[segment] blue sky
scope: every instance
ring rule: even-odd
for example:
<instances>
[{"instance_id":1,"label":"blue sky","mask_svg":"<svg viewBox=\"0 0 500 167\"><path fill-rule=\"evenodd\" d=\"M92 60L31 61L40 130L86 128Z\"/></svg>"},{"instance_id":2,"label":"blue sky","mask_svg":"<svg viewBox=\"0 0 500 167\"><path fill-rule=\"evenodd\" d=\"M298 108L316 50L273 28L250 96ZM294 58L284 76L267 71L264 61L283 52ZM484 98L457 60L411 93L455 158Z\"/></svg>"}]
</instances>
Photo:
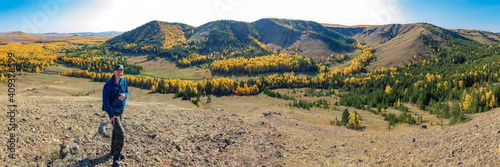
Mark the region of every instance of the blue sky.
<instances>
[{"instance_id":1,"label":"blue sky","mask_svg":"<svg viewBox=\"0 0 500 167\"><path fill-rule=\"evenodd\" d=\"M325 23L351 25L406 23L426 22L449 29L475 29L496 32L500 32L500 1L493 0L388 0L258 0L1 0L0 5L0 32L15 31L23 31L33 33L60 32L62 33L77 32L127 31L153 20L157 20L169 22L179 22L197 26L215 20L226 19L251 22L266 17L310 20Z\"/></svg>"}]
</instances>

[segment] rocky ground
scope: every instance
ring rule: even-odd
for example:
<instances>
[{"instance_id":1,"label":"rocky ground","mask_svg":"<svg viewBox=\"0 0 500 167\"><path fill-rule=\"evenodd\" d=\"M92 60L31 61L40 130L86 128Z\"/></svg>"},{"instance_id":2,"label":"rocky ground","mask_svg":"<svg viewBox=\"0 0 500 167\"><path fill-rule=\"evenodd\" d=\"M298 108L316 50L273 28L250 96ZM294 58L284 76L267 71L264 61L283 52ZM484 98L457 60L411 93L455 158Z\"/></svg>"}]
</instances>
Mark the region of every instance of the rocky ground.
<instances>
[{"instance_id":1,"label":"rocky ground","mask_svg":"<svg viewBox=\"0 0 500 167\"><path fill-rule=\"evenodd\" d=\"M138 102L128 105L128 112L124 117L124 125L126 136L125 154L127 158L123 164L127 166L266 166L286 165L283 157L284 145L283 135L266 121L250 121L244 117L219 111L202 111L182 108L164 104L151 104ZM16 117L21 118L18 131L19 139L18 159L12 160L2 153L1 158L7 162L22 166L78 166L109 165L111 160L108 154L110 149L110 127L109 122L100 107L98 98L53 96L54 97L31 97L20 104L20 114Z\"/></svg>"},{"instance_id":2,"label":"rocky ground","mask_svg":"<svg viewBox=\"0 0 500 167\"><path fill-rule=\"evenodd\" d=\"M340 127L324 127L308 124L292 118L293 112L263 112L259 115L240 115L218 110L205 111L182 108L166 104L137 102L131 102L128 107L129 112L124 116L126 133L125 153L127 157L123 164L127 166L361 166L486 166L495 166L500 164L500 113L498 109L490 112L476 115L470 122L457 125L431 129L423 129L419 126L379 133L370 133L359 131L354 131ZM110 126L103 112L100 112L99 98L90 97L40 96L31 96L23 100L19 111L18 148L18 159L12 160L7 157L5 146L0 158L6 163L19 166L110 166L111 160L108 154ZM2 126L2 131L7 132L6 126ZM3 135L3 140L7 141L7 136Z\"/></svg>"},{"instance_id":3,"label":"rocky ground","mask_svg":"<svg viewBox=\"0 0 500 167\"><path fill-rule=\"evenodd\" d=\"M184 105L173 103L171 97L161 99L164 95L153 94L131 99L127 105L124 124L126 135L124 152L127 158L122 164L126 166L498 166L500 162L500 109L470 116L471 120L462 124L424 129L420 126L398 125L402 127L389 131L355 131L340 127L313 123L309 120L305 120L301 113L286 107L273 106L265 108L254 108L251 113L234 112L220 108L198 108L193 105ZM16 159L10 159L8 155L7 142L1 142L0 164L8 166L110 166L112 160L108 153L110 148L110 126L105 112L101 110L99 90L88 96L73 96L62 93L55 93L70 87L39 86L35 89L20 86L17 97L18 113L15 118L19 126L15 132L18 137L16 143ZM5 116L0 122L1 141L9 141L8 120ZM0 102L2 111L7 111L7 95L1 93ZM155 102L145 102L140 99L148 96L155 97ZM101 87L103 83L96 83L92 89Z\"/></svg>"}]
</instances>

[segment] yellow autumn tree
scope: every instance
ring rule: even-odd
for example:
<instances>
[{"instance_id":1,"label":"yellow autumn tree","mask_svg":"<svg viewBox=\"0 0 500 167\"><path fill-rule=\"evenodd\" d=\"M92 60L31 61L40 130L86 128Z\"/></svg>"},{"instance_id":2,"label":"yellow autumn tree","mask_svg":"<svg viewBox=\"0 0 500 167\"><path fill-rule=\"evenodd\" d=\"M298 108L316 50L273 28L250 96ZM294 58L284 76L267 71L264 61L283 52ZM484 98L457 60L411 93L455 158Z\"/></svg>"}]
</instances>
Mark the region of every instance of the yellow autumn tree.
<instances>
[{"instance_id":1,"label":"yellow autumn tree","mask_svg":"<svg viewBox=\"0 0 500 167\"><path fill-rule=\"evenodd\" d=\"M152 85L150 89L151 92L153 93L157 91L157 86L156 85Z\"/></svg>"},{"instance_id":2,"label":"yellow autumn tree","mask_svg":"<svg viewBox=\"0 0 500 167\"><path fill-rule=\"evenodd\" d=\"M38 73L41 71L39 67L37 66L34 70L33 72Z\"/></svg>"},{"instance_id":3,"label":"yellow autumn tree","mask_svg":"<svg viewBox=\"0 0 500 167\"><path fill-rule=\"evenodd\" d=\"M493 95L493 91L489 91L485 93L485 102L488 108L494 108L496 105L496 98L494 94Z\"/></svg>"},{"instance_id":4,"label":"yellow autumn tree","mask_svg":"<svg viewBox=\"0 0 500 167\"><path fill-rule=\"evenodd\" d=\"M465 81L461 80L459 81L458 82L458 88L460 88L464 87L464 82Z\"/></svg>"},{"instance_id":5,"label":"yellow autumn tree","mask_svg":"<svg viewBox=\"0 0 500 167\"><path fill-rule=\"evenodd\" d=\"M496 107L496 105L497 101L495 96L493 95L490 100L488 106L488 107L492 108Z\"/></svg>"},{"instance_id":6,"label":"yellow autumn tree","mask_svg":"<svg viewBox=\"0 0 500 167\"><path fill-rule=\"evenodd\" d=\"M384 93L391 94L392 92L392 87L388 85L386 86L384 91L386 92Z\"/></svg>"},{"instance_id":7,"label":"yellow autumn tree","mask_svg":"<svg viewBox=\"0 0 500 167\"><path fill-rule=\"evenodd\" d=\"M397 102L395 102L394 106L397 107L401 107L401 99L398 99Z\"/></svg>"},{"instance_id":8,"label":"yellow autumn tree","mask_svg":"<svg viewBox=\"0 0 500 167\"><path fill-rule=\"evenodd\" d=\"M0 74L0 81L4 81L7 80L7 76L6 78L3 74Z\"/></svg>"},{"instance_id":9,"label":"yellow autumn tree","mask_svg":"<svg viewBox=\"0 0 500 167\"><path fill-rule=\"evenodd\" d=\"M354 112L350 111L349 114L349 123L348 121L349 126L350 126L354 129L359 129L360 127L360 123L361 123L359 114L356 112Z\"/></svg>"},{"instance_id":10,"label":"yellow autumn tree","mask_svg":"<svg viewBox=\"0 0 500 167\"><path fill-rule=\"evenodd\" d=\"M472 102L472 96L470 94L466 94L463 99L462 103L462 107L464 111L468 112L470 110Z\"/></svg>"}]
</instances>

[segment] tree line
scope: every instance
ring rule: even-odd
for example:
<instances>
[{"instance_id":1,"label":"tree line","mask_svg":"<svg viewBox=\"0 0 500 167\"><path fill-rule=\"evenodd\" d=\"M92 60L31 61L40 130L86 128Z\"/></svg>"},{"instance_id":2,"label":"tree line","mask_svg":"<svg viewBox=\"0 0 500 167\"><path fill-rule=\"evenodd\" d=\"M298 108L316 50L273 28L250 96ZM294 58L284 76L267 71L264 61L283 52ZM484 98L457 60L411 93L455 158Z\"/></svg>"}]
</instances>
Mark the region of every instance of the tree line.
<instances>
[{"instance_id":1,"label":"tree line","mask_svg":"<svg viewBox=\"0 0 500 167\"><path fill-rule=\"evenodd\" d=\"M65 42L43 43L37 43L27 42L23 43L17 42L10 42L5 45L0 45L0 73L8 71L10 67L8 67L8 53L13 53L16 63L16 71L32 72L36 73L41 72L45 68L54 64L56 60L60 55L64 47L68 47L70 45Z\"/></svg>"},{"instance_id":2,"label":"tree line","mask_svg":"<svg viewBox=\"0 0 500 167\"><path fill-rule=\"evenodd\" d=\"M302 71L304 72L308 71L313 72L318 71L315 62L310 58L305 57L297 55L293 55L285 53L280 53L278 54L273 54L265 56L258 57L248 58L239 57L221 60L214 61L211 65L211 69L213 72L226 73L234 73L255 74L269 72L288 72L293 71L298 72Z\"/></svg>"},{"instance_id":3,"label":"tree line","mask_svg":"<svg viewBox=\"0 0 500 167\"><path fill-rule=\"evenodd\" d=\"M61 63L67 64L81 69L86 70L104 72L108 72L112 71L115 64L122 64L126 68L128 73L135 74L139 74L143 67L136 65L128 64L126 58L122 56L111 57L111 54L117 55L121 55L121 53L109 53L107 45L96 45L92 46L86 46L74 48L69 48L65 50L65 56L59 56L57 60Z\"/></svg>"}]
</instances>

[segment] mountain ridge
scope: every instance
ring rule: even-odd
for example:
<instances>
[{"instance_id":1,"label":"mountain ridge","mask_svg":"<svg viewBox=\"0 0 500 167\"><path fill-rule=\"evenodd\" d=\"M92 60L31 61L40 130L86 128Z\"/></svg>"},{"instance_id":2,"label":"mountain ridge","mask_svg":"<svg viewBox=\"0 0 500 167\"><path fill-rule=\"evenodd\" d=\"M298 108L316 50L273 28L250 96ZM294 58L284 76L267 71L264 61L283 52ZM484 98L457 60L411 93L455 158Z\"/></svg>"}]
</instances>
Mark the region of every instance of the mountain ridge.
<instances>
[{"instance_id":1,"label":"mountain ridge","mask_svg":"<svg viewBox=\"0 0 500 167\"><path fill-rule=\"evenodd\" d=\"M399 66L410 61L418 60L422 57L434 57L437 49L449 47L448 41L455 40L470 41L491 44L500 42L500 34L476 30L459 30L447 29L426 23L372 25L346 26L330 24L323 24L312 21L271 18L264 18L253 22L248 22L229 20L217 20L195 27L180 23L171 23L159 21L152 21L126 32L107 41L107 43L119 48L127 47L134 52L146 52L157 51L159 47L167 50L159 51L158 55L167 55L171 57L185 58L194 53L205 55L210 54L216 54L241 56L246 55L250 57L260 56L270 52L281 52L300 55L319 59L333 55L355 52L355 41L363 42L375 49L375 55L379 58L369 66L373 68ZM165 32L176 32L167 37Z\"/></svg>"},{"instance_id":2,"label":"mountain ridge","mask_svg":"<svg viewBox=\"0 0 500 167\"><path fill-rule=\"evenodd\" d=\"M172 23L157 21L149 22L134 29L126 32L107 41L107 43L119 49L130 47L135 47L134 52L151 52L155 49L142 49L149 44L157 48L165 43L170 43L174 50L173 52L169 47L164 47L170 56L174 53L178 53L182 55L188 55L192 52L203 54L218 53L222 53L226 54L240 52L247 50L247 52L269 52L269 48L275 50L282 50L289 53L296 52L302 55L310 57L318 57L317 54L328 55L336 53L352 52L354 40L339 33L331 30L318 23L310 21L278 19L262 19L251 23L231 20L220 20L209 22L197 27L190 26L187 34L183 36L177 33L178 37L181 36L182 40L174 41L163 36L159 31L169 31L172 27L167 26L163 27L157 25L166 25L183 24L181 23ZM308 48L312 46L322 46L318 49L324 52L314 52ZM278 28L278 32L270 33L268 26ZM276 41L275 37L282 39L286 41ZM292 38L288 37L292 33Z\"/></svg>"},{"instance_id":3,"label":"mountain ridge","mask_svg":"<svg viewBox=\"0 0 500 167\"><path fill-rule=\"evenodd\" d=\"M349 52L352 52L354 49L353 45L355 41L337 32L331 30L316 22L311 21L268 18L263 19L251 23L257 28L262 37L262 42L275 50L279 49L290 52L297 50L301 52L300 54L310 57L318 57L327 56L334 54Z\"/></svg>"},{"instance_id":4,"label":"mountain ridge","mask_svg":"<svg viewBox=\"0 0 500 167\"><path fill-rule=\"evenodd\" d=\"M128 31L105 42L111 44L119 44L123 43L128 44L136 44L141 47L145 47L149 49L155 50L161 48L168 48L179 43L186 41L186 35L189 34L193 27L189 25L180 23L168 23L155 20L149 22L130 31Z\"/></svg>"},{"instance_id":5,"label":"mountain ridge","mask_svg":"<svg viewBox=\"0 0 500 167\"><path fill-rule=\"evenodd\" d=\"M375 26L357 27L330 26L329 28L345 35L364 42L376 50L375 55L379 59L370 66L375 67L388 67L400 65L415 59L419 59L423 56L428 56L432 57L437 56L433 53L442 48L448 48L450 40L466 41L477 42L487 44L492 44L500 42L500 36L497 34L489 32L476 30L469 30L470 35L462 33L467 30L451 30L447 29L427 23L414 23L410 24L391 24Z\"/></svg>"},{"instance_id":6,"label":"mountain ridge","mask_svg":"<svg viewBox=\"0 0 500 167\"><path fill-rule=\"evenodd\" d=\"M251 46L257 47L257 44L254 39L259 39L260 37L257 33L255 29L249 24L245 22L229 20L219 20L217 21L209 22L200 26L195 28L193 34L189 37L188 41L195 41L200 42L201 47L207 47L208 52L212 50L219 51L229 47L239 48L242 49Z\"/></svg>"},{"instance_id":7,"label":"mountain ridge","mask_svg":"<svg viewBox=\"0 0 500 167\"><path fill-rule=\"evenodd\" d=\"M0 34L0 38L3 39L10 39L14 40L23 39L38 39L42 37L35 35L27 33L20 31L14 31L12 32L5 32Z\"/></svg>"}]
</instances>

